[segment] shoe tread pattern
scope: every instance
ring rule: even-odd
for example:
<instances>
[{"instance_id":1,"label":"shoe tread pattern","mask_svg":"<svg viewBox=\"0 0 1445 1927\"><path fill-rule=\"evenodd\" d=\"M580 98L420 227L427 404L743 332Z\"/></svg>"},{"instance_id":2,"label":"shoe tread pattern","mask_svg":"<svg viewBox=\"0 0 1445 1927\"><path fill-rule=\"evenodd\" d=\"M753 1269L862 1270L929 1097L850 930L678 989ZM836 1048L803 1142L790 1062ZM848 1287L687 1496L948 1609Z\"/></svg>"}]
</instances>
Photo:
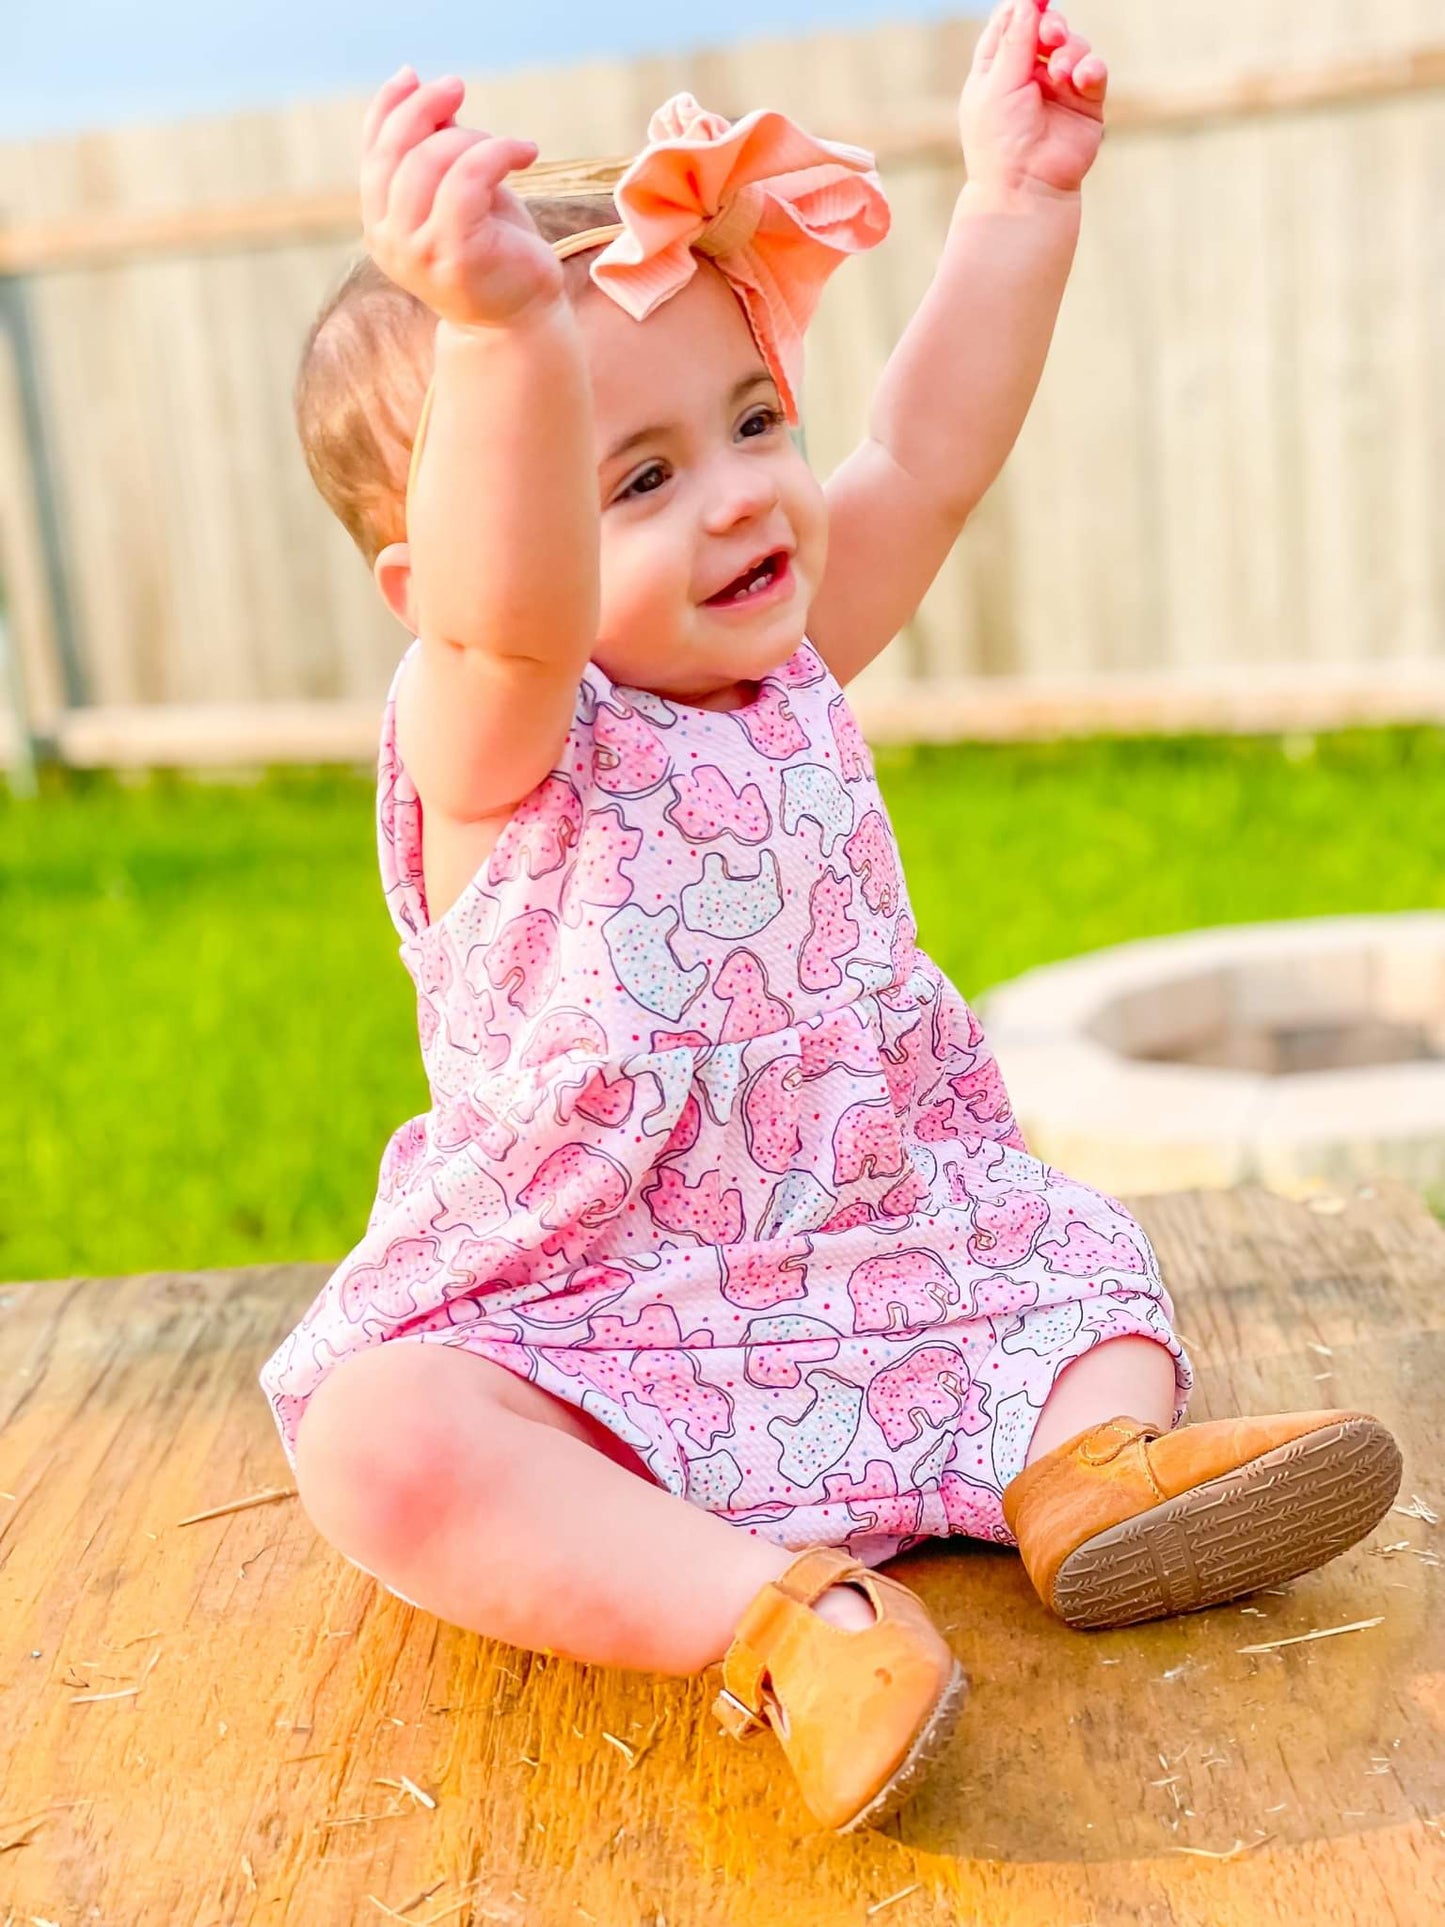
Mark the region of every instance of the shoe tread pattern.
<instances>
[{"instance_id":1,"label":"shoe tread pattern","mask_svg":"<svg viewBox=\"0 0 1445 1927\"><path fill-rule=\"evenodd\" d=\"M1065 1560L1055 1580L1053 1607L1072 1626L1097 1630L1208 1607L1313 1570L1360 1540L1383 1516L1399 1489L1402 1467L1395 1439L1377 1420L1351 1419L1312 1432L1090 1539Z\"/></svg>"}]
</instances>

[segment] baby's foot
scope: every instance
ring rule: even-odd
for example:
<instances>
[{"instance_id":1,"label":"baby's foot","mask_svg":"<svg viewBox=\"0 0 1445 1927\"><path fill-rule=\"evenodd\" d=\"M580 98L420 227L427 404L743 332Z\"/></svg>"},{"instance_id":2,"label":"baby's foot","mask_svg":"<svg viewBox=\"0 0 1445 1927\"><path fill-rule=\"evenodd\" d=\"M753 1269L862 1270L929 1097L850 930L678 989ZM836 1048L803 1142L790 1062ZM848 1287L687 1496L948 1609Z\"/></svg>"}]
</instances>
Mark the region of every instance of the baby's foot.
<instances>
[{"instance_id":1,"label":"baby's foot","mask_svg":"<svg viewBox=\"0 0 1445 1927\"><path fill-rule=\"evenodd\" d=\"M743 1740L768 1726L777 1735L810 1812L824 1825L840 1833L881 1822L911 1795L952 1732L967 1691L967 1679L917 1596L898 1582L866 1569L839 1548L815 1547L797 1557L749 1603L722 1663L723 1686L713 1712L730 1734Z\"/></svg>"},{"instance_id":2,"label":"baby's foot","mask_svg":"<svg viewBox=\"0 0 1445 1927\"><path fill-rule=\"evenodd\" d=\"M1386 1427L1370 1415L1349 1411L1325 1411L1202 1423L1167 1432L1125 1415L1094 1427L1044 1454L1006 1486L1002 1510L1039 1596L1058 1616L1079 1629L1110 1627L1210 1606L1311 1571L1362 1539L1385 1513L1398 1491L1402 1469L1399 1449Z\"/></svg>"},{"instance_id":3,"label":"baby's foot","mask_svg":"<svg viewBox=\"0 0 1445 1927\"><path fill-rule=\"evenodd\" d=\"M867 1595L861 1588L851 1584L833 1586L814 1603L813 1610L832 1624L848 1631L865 1631L876 1622L877 1616Z\"/></svg>"}]
</instances>

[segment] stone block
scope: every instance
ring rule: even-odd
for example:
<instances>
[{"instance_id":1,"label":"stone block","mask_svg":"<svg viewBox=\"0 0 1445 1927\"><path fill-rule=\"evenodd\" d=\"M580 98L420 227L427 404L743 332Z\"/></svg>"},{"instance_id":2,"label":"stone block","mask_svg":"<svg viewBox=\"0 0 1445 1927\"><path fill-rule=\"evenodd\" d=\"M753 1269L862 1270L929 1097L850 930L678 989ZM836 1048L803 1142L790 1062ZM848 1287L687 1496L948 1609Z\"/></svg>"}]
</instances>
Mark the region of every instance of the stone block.
<instances>
[{"instance_id":1,"label":"stone block","mask_svg":"<svg viewBox=\"0 0 1445 1927\"><path fill-rule=\"evenodd\" d=\"M1445 1194L1445 914L1430 912L1216 929L1128 945L1035 971L992 993L982 1008L1024 1134L1036 1153L1090 1184L1114 1193L1222 1186L1255 1179L1295 1194L1389 1173L1436 1195Z\"/></svg>"}]
</instances>

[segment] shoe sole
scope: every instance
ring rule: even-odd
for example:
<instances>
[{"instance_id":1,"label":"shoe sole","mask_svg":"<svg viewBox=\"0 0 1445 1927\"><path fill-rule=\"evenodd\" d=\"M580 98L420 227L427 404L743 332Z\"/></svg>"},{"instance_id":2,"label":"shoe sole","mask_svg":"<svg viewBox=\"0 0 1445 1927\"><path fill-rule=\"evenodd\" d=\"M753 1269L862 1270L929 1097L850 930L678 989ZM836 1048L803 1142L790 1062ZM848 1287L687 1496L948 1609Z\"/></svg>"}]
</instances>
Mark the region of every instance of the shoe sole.
<instances>
[{"instance_id":1,"label":"shoe sole","mask_svg":"<svg viewBox=\"0 0 1445 1927\"><path fill-rule=\"evenodd\" d=\"M878 1825L914 1796L920 1783L949 1742L966 1702L969 1682L962 1666L955 1660L949 1683L918 1732L908 1753L899 1767L871 1802L846 1823L832 1830L838 1834L847 1834L861 1827Z\"/></svg>"},{"instance_id":2,"label":"shoe sole","mask_svg":"<svg viewBox=\"0 0 1445 1927\"><path fill-rule=\"evenodd\" d=\"M1089 1539L1062 1563L1053 1587L1052 1609L1075 1629L1102 1629L1202 1609L1314 1570L1363 1538L1387 1511L1401 1485L1402 1459L1392 1435L1376 1420L1356 1417L1320 1428Z\"/></svg>"}]
</instances>

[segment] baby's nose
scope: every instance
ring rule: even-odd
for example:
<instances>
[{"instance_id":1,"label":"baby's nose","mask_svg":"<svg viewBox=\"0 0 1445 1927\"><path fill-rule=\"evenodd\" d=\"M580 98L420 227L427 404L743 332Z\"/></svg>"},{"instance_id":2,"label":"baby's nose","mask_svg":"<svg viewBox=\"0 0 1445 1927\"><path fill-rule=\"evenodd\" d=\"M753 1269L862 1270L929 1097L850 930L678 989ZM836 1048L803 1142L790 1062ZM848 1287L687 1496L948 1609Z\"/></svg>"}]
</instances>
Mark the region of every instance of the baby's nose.
<instances>
[{"instance_id":1,"label":"baby's nose","mask_svg":"<svg viewBox=\"0 0 1445 1927\"><path fill-rule=\"evenodd\" d=\"M776 480L768 468L755 460L724 464L717 475L710 496L706 518L710 530L723 532L740 522L767 512L777 504L779 496Z\"/></svg>"},{"instance_id":2,"label":"baby's nose","mask_svg":"<svg viewBox=\"0 0 1445 1927\"><path fill-rule=\"evenodd\" d=\"M771 463L759 461L753 453L729 449L712 468L707 495L707 527L724 532L753 516L766 515L778 502L778 487Z\"/></svg>"}]
</instances>

